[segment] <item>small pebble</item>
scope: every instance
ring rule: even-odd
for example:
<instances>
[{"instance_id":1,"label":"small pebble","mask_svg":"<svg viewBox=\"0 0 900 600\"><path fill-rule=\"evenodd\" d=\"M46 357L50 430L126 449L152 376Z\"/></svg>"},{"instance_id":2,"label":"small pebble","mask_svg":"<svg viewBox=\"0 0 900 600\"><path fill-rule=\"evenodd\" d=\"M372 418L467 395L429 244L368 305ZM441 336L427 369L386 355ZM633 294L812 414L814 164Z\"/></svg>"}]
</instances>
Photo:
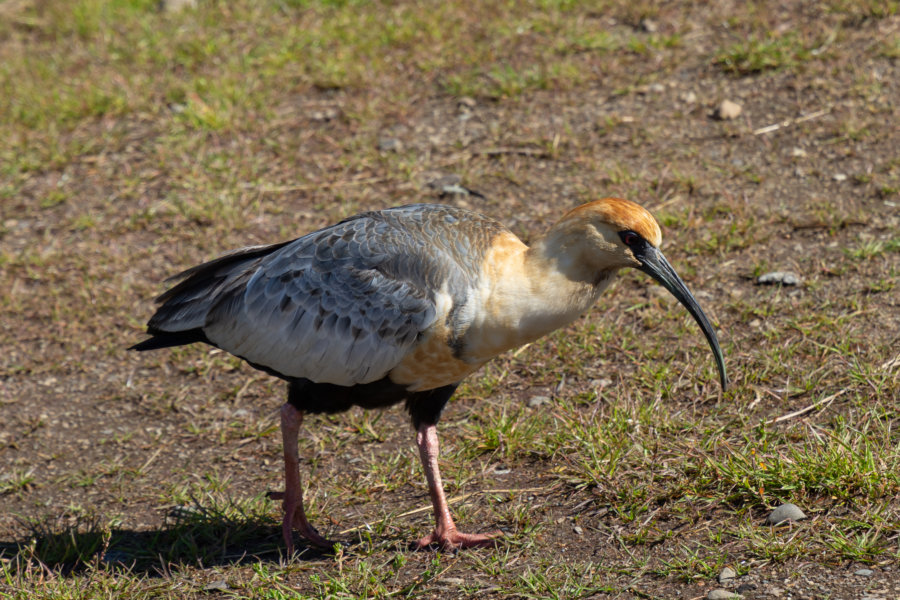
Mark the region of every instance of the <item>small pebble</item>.
<instances>
[{"instance_id":1,"label":"small pebble","mask_svg":"<svg viewBox=\"0 0 900 600\"><path fill-rule=\"evenodd\" d=\"M742 598L741 595L727 590L721 589L715 589L710 591L707 595L707 600L737 600Z\"/></svg>"},{"instance_id":2,"label":"small pebble","mask_svg":"<svg viewBox=\"0 0 900 600\"><path fill-rule=\"evenodd\" d=\"M134 558L127 553L115 550L109 550L103 554L101 558L102 562L109 564L119 564L126 565Z\"/></svg>"},{"instance_id":3,"label":"small pebble","mask_svg":"<svg viewBox=\"0 0 900 600\"><path fill-rule=\"evenodd\" d=\"M846 180L847 180L847 175L842 173L837 173L833 175L833 180L838 182L842 182Z\"/></svg>"},{"instance_id":4,"label":"small pebble","mask_svg":"<svg viewBox=\"0 0 900 600\"><path fill-rule=\"evenodd\" d=\"M573 529L576 534L581 535L583 534L583 528L579 526L574 526Z\"/></svg>"},{"instance_id":5,"label":"small pebble","mask_svg":"<svg viewBox=\"0 0 900 600\"><path fill-rule=\"evenodd\" d=\"M719 583L725 583L735 579L737 574L733 569L729 567L723 568L718 577Z\"/></svg>"},{"instance_id":6,"label":"small pebble","mask_svg":"<svg viewBox=\"0 0 900 600\"><path fill-rule=\"evenodd\" d=\"M461 184L461 177L456 174L445 174L430 180L426 183L426 186L437 191L441 191L447 187L453 186L457 186Z\"/></svg>"},{"instance_id":7,"label":"small pebble","mask_svg":"<svg viewBox=\"0 0 900 600\"><path fill-rule=\"evenodd\" d=\"M658 26L655 21L650 19L646 18L640 22L640 26L642 30L648 33L656 33L658 30Z\"/></svg>"},{"instance_id":8,"label":"small pebble","mask_svg":"<svg viewBox=\"0 0 900 600\"><path fill-rule=\"evenodd\" d=\"M453 196L473 196L484 199L484 195L477 191L466 188L461 183L461 177L456 174L447 174L435 178L427 182L425 186L438 192L440 197Z\"/></svg>"},{"instance_id":9,"label":"small pebble","mask_svg":"<svg viewBox=\"0 0 900 600\"><path fill-rule=\"evenodd\" d=\"M378 149L382 151L399 152L402 148L402 143L395 138L380 138L378 141Z\"/></svg>"},{"instance_id":10,"label":"small pebble","mask_svg":"<svg viewBox=\"0 0 900 600\"><path fill-rule=\"evenodd\" d=\"M309 118L314 121L327 122L336 118L340 115L340 111L334 107L325 107L327 108L313 110L308 113Z\"/></svg>"},{"instance_id":11,"label":"small pebble","mask_svg":"<svg viewBox=\"0 0 900 600\"><path fill-rule=\"evenodd\" d=\"M714 110L714 117L720 120L729 120L737 118L742 112L742 107L736 103L726 99Z\"/></svg>"},{"instance_id":12,"label":"small pebble","mask_svg":"<svg viewBox=\"0 0 900 600\"><path fill-rule=\"evenodd\" d=\"M776 525L785 521L798 521L808 518L801 509L794 504L790 503L785 503L774 509L766 519L766 525Z\"/></svg>"},{"instance_id":13,"label":"small pebble","mask_svg":"<svg viewBox=\"0 0 900 600\"><path fill-rule=\"evenodd\" d=\"M160 0L158 4L159 10L163 12L176 12L190 8L196 8L197 4L196 0Z\"/></svg>"},{"instance_id":14,"label":"small pebble","mask_svg":"<svg viewBox=\"0 0 900 600\"><path fill-rule=\"evenodd\" d=\"M854 575L862 577L869 577L873 575L873 571L869 569L860 569L854 572Z\"/></svg>"},{"instance_id":15,"label":"small pebble","mask_svg":"<svg viewBox=\"0 0 900 600\"><path fill-rule=\"evenodd\" d=\"M464 187L460 185L449 185L443 187L440 191L442 197L450 195L456 195L465 196L472 195L477 197L484 198L482 194L476 191Z\"/></svg>"},{"instance_id":16,"label":"small pebble","mask_svg":"<svg viewBox=\"0 0 900 600\"><path fill-rule=\"evenodd\" d=\"M762 285L770 285L779 284L789 286L799 285L801 283L801 279L799 275L790 271L781 272L777 271L775 272L770 272L762 275L757 278L757 284Z\"/></svg>"},{"instance_id":17,"label":"small pebble","mask_svg":"<svg viewBox=\"0 0 900 600\"><path fill-rule=\"evenodd\" d=\"M683 102L687 104L694 104L697 100L697 95L692 91L687 91L689 92L682 93L679 98Z\"/></svg>"},{"instance_id":18,"label":"small pebble","mask_svg":"<svg viewBox=\"0 0 900 600\"><path fill-rule=\"evenodd\" d=\"M537 408L552 401L548 396L538 395L530 397L527 401L527 406L530 408Z\"/></svg>"},{"instance_id":19,"label":"small pebble","mask_svg":"<svg viewBox=\"0 0 900 600\"><path fill-rule=\"evenodd\" d=\"M169 517L178 520L185 520L200 517L204 514L203 511L195 507L187 505L178 505L171 508L168 514Z\"/></svg>"},{"instance_id":20,"label":"small pebble","mask_svg":"<svg viewBox=\"0 0 900 600\"><path fill-rule=\"evenodd\" d=\"M790 153L792 157L801 158L802 158L807 156L807 152L801 148L797 147L793 147Z\"/></svg>"},{"instance_id":21,"label":"small pebble","mask_svg":"<svg viewBox=\"0 0 900 600\"><path fill-rule=\"evenodd\" d=\"M212 582L204 586L203 589L205 591L225 591L229 590L229 586L225 580L217 580L219 581Z\"/></svg>"}]
</instances>

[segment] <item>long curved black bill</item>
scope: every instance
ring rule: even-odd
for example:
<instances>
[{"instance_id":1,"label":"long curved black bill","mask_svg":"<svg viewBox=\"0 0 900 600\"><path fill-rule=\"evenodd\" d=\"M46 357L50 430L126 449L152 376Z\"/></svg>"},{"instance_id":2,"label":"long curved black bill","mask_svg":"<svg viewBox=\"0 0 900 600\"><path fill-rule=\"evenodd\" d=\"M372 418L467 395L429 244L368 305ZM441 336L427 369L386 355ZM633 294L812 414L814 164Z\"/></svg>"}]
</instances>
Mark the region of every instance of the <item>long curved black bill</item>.
<instances>
[{"instance_id":1,"label":"long curved black bill","mask_svg":"<svg viewBox=\"0 0 900 600\"><path fill-rule=\"evenodd\" d=\"M710 323L694 297L662 253L655 247L648 245L641 252L636 254L642 265L639 269L646 273L662 285L682 303L701 328L713 352L720 376L720 381L723 391L727 388L728 379L726 374L723 355L716 335Z\"/></svg>"}]
</instances>

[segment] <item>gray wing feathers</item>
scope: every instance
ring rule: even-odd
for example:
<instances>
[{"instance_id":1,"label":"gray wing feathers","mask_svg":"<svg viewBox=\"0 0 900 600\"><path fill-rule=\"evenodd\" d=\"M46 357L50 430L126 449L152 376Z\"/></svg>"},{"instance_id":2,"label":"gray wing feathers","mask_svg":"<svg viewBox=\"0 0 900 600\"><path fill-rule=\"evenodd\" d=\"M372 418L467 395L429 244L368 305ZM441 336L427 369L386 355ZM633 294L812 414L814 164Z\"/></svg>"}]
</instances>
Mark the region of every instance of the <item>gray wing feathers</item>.
<instances>
[{"instance_id":1,"label":"gray wing feathers","mask_svg":"<svg viewBox=\"0 0 900 600\"><path fill-rule=\"evenodd\" d=\"M165 302L149 325L161 331L180 331L200 326L210 342L227 351L286 376L342 385L371 382L385 376L416 344L424 331L445 315L438 315L434 297L441 289L453 297L453 304L464 302L480 266L480 259L490 240L503 226L474 213L444 206L416 205L362 214L325 229L277 246L246 248L186 272L187 279L159 298Z\"/></svg>"},{"instance_id":2,"label":"gray wing feathers","mask_svg":"<svg viewBox=\"0 0 900 600\"><path fill-rule=\"evenodd\" d=\"M305 236L267 257L233 296L233 300L220 302L209 314L203 332L217 345L254 363L264 365L284 375L344 385L374 381L386 375L416 343L420 334L433 324L437 316L431 287L441 275L432 268L430 277L420 273L424 241L397 229L384 229L377 220L360 218Z\"/></svg>"},{"instance_id":3,"label":"gray wing feathers","mask_svg":"<svg viewBox=\"0 0 900 600\"><path fill-rule=\"evenodd\" d=\"M166 281L183 280L158 297L155 301L163 304L149 321L148 327L151 332L157 330L174 332L203 327L206 322L206 317L212 307L230 289L234 288L254 265L259 263L261 258L282 247L285 243L271 245L246 247L239 249L170 277Z\"/></svg>"}]
</instances>

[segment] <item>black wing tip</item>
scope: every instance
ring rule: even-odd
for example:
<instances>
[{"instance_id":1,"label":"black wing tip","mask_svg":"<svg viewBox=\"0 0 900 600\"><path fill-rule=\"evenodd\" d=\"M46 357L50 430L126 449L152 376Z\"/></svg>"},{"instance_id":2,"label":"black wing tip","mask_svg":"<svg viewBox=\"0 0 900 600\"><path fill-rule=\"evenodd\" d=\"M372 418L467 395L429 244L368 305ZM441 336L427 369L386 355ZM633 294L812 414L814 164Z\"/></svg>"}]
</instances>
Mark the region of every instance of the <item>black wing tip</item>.
<instances>
[{"instance_id":1,"label":"black wing tip","mask_svg":"<svg viewBox=\"0 0 900 600\"><path fill-rule=\"evenodd\" d=\"M132 351L146 351L179 346L199 342L210 343L203 331L199 328L185 331L174 332L154 331L152 330L148 331L153 337L128 347L127 350Z\"/></svg>"},{"instance_id":2,"label":"black wing tip","mask_svg":"<svg viewBox=\"0 0 900 600\"><path fill-rule=\"evenodd\" d=\"M218 257L180 272L165 279L164 283L178 283L155 298L154 303L163 304L187 289L196 286L204 286L217 277L216 270L223 266L228 267L230 263L234 263L245 260L250 260L270 254L295 241L295 238L274 244L266 245L257 245L240 248L224 254Z\"/></svg>"}]
</instances>

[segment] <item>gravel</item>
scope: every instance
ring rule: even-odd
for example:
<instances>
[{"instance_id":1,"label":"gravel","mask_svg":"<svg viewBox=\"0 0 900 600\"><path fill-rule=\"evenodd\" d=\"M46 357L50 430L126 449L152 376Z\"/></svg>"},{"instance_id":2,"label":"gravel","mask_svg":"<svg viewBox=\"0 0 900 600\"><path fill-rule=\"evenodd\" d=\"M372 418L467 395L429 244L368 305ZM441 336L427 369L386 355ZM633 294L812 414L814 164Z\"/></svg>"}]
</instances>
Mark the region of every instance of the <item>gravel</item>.
<instances>
[{"instance_id":1,"label":"gravel","mask_svg":"<svg viewBox=\"0 0 900 600\"><path fill-rule=\"evenodd\" d=\"M737 118L742 112L742 106L728 99L724 100L718 105L713 114L714 118L721 120L729 120Z\"/></svg>"},{"instance_id":2,"label":"gravel","mask_svg":"<svg viewBox=\"0 0 900 600\"><path fill-rule=\"evenodd\" d=\"M799 507L791 503L785 503L774 509L766 519L766 525L776 525L786 521L798 521L808 518Z\"/></svg>"},{"instance_id":3,"label":"gravel","mask_svg":"<svg viewBox=\"0 0 900 600\"><path fill-rule=\"evenodd\" d=\"M790 271L777 271L764 274L757 278L757 283L760 285L774 285L778 284L788 286L792 286L799 285L802 280L797 273Z\"/></svg>"},{"instance_id":4,"label":"gravel","mask_svg":"<svg viewBox=\"0 0 900 600\"><path fill-rule=\"evenodd\" d=\"M529 408L537 408L543 405L551 402L551 398L547 396L543 395L536 395L529 398L526 403Z\"/></svg>"}]
</instances>

